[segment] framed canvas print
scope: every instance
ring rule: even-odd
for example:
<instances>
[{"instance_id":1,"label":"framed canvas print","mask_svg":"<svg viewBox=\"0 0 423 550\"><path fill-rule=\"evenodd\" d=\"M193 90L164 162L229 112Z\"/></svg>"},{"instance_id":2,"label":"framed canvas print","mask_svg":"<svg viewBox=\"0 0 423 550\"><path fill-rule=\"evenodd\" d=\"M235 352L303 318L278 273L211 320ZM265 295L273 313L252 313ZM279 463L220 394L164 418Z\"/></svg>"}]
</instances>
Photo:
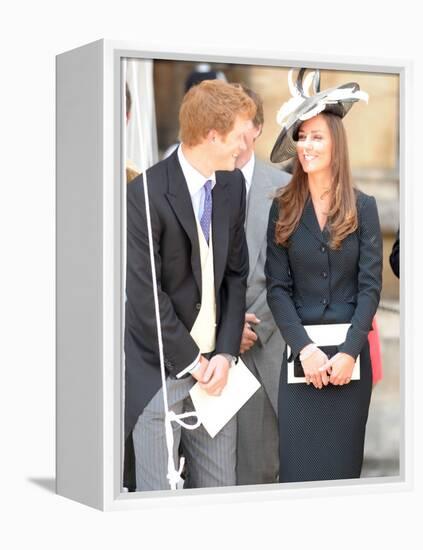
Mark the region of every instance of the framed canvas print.
<instances>
[{"instance_id":1,"label":"framed canvas print","mask_svg":"<svg viewBox=\"0 0 423 550\"><path fill-rule=\"evenodd\" d=\"M131 43L98 41L57 56L57 493L103 510L253 499L279 499L291 495L350 493L405 489L411 485L409 421L411 376L407 370L410 333L407 329L410 297L398 271L412 223L404 214L411 199L407 146L410 66L406 61L326 58L270 52L266 58L244 57L241 51L227 54L151 51Z\"/></svg>"}]
</instances>

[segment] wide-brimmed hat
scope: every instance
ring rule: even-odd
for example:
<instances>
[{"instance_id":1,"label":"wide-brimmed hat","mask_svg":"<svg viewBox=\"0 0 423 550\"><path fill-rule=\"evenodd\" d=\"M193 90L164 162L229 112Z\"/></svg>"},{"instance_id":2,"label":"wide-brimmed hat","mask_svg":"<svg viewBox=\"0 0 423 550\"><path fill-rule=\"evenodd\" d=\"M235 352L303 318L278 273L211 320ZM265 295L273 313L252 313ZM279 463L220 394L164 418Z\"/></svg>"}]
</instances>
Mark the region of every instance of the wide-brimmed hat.
<instances>
[{"instance_id":1,"label":"wide-brimmed hat","mask_svg":"<svg viewBox=\"0 0 423 550\"><path fill-rule=\"evenodd\" d=\"M320 91L320 70L315 70L307 74L304 80L306 69L302 68L299 72L295 85L293 81L293 68L288 73L288 84L292 97L282 105L277 115L277 121L282 129L273 147L270 157L271 161L275 163L287 161L296 155L296 134L302 122L311 118L322 112L329 112L343 118L351 108L354 103L360 100L368 101L368 94L361 90L357 83L352 82ZM308 90L313 85L313 96Z\"/></svg>"}]
</instances>

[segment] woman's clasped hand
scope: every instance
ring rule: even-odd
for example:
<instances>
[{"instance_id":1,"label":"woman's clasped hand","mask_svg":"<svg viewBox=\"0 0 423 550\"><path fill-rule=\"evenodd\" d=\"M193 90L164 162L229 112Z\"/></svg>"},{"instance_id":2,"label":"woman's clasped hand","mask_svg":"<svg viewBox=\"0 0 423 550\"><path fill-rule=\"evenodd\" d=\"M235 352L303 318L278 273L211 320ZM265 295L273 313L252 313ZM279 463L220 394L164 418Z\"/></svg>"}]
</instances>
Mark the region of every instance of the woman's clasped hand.
<instances>
[{"instance_id":1,"label":"woman's clasped hand","mask_svg":"<svg viewBox=\"0 0 423 550\"><path fill-rule=\"evenodd\" d=\"M327 356L321 349L316 347L306 358L301 361L307 385L313 384L318 390L329 384L338 385L342 385L350 383L355 363L354 358L346 353L338 353L330 359ZM306 346L303 351L307 349Z\"/></svg>"}]
</instances>

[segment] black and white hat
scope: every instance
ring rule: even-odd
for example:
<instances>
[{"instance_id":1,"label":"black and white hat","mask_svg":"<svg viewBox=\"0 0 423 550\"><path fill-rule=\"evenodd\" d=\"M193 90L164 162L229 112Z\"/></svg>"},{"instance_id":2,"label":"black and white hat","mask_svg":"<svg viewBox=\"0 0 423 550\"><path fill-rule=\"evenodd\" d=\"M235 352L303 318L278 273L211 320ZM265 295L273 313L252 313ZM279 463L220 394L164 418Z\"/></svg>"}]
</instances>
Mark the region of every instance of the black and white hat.
<instances>
[{"instance_id":1,"label":"black and white hat","mask_svg":"<svg viewBox=\"0 0 423 550\"><path fill-rule=\"evenodd\" d=\"M273 147L270 157L271 161L275 163L287 161L296 155L296 134L302 122L311 118L322 112L330 112L342 118L348 113L354 103L360 100L368 101L368 94L360 89L359 85L353 82L330 88L320 92L320 71L316 70L308 73L304 80L306 69L302 68L299 72L295 85L293 81L293 68L288 73L288 84L292 97L282 105L277 114L277 121L282 129ZM308 91L313 84L313 95Z\"/></svg>"}]
</instances>

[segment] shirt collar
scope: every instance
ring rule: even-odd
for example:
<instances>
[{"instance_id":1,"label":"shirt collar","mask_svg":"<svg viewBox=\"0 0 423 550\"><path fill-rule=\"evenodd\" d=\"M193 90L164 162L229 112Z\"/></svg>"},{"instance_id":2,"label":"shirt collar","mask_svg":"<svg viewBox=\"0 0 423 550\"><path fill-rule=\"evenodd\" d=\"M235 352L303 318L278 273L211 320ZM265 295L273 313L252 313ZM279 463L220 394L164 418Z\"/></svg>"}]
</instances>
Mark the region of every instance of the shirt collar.
<instances>
[{"instance_id":1,"label":"shirt collar","mask_svg":"<svg viewBox=\"0 0 423 550\"><path fill-rule=\"evenodd\" d=\"M192 166L183 154L181 145L180 145L177 152L179 161L182 169L183 174L187 183L188 189L191 196L195 195L204 185L207 180L212 180L212 189L216 182L215 171L209 176L211 177L206 178L197 170Z\"/></svg>"},{"instance_id":2,"label":"shirt collar","mask_svg":"<svg viewBox=\"0 0 423 550\"><path fill-rule=\"evenodd\" d=\"M250 187L252 182L252 181L255 164L255 154L253 153L250 158L249 160L241 169L242 172L246 181L247 189L248 191Z\"/></svg>"}]
</instances>

